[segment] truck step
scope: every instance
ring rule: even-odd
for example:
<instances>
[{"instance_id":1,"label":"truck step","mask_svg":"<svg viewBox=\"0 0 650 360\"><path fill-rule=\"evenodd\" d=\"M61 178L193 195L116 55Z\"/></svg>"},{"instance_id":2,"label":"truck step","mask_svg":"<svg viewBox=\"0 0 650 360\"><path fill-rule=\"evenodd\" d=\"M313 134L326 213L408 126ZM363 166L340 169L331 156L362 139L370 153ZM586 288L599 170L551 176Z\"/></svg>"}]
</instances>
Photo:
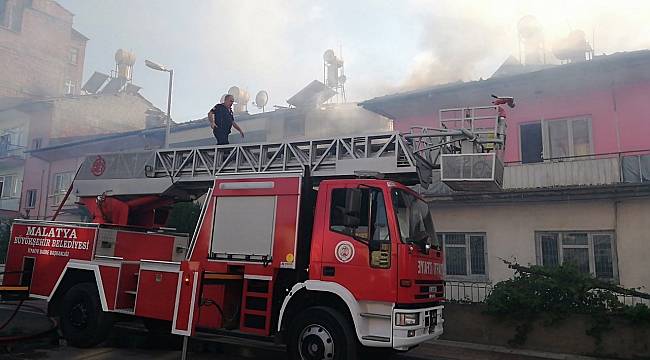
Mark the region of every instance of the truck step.
<instances>
[{"instance_id":1,"label":"truck step","mask_svg":"<svg viewBox=\"0 0 650 360\"><path fill-rule=\"evenodd\" d=\"M366 340L382 342L390 342L390 338L381 336L367 335L365 336L363 336L362 339Z\"/></svg>"},{"instance_id":2,"label":"truck step","mask_svg":"<svg viewBox=\"0 0 650 360\"><path fill-rule=\"evenodd\" d=\"M129 291L124 291L125 294L134 295L138 294L137 293L136 291L127 290Z\"/></svg>"},{"instance_id":3,"label":"truck step","mask_svg":"<svg viewBox=\"0 0 650 360\"><path fill-rule=\"evenodd\" d=\"M131 308L116 308L114 311L114 312L126 314L132 315L135 314L135 310L134 307L129 307Z\"/></svg>"}]
</instances>

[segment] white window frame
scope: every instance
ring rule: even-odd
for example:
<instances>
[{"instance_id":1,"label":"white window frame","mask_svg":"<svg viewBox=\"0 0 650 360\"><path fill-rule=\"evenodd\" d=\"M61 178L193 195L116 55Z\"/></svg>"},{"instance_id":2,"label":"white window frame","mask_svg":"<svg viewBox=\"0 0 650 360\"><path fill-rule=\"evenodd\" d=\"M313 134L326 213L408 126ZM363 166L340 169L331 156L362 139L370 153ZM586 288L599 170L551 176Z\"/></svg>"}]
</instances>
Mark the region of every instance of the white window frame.
<instances>
[{"instance_id":1,"label":"white window frame","mask_svg":"<svg viewBox=\"0 0 650 360\"><path fill-rule=\"evenodd\" d=\"M73 180L74 172L62 172L54 174L52 185L52 190L50 196L53 200L52 202L52 206L58 206L63 199L69 187ZM66 183L62 180L66 178L64 177L69 177L69 181L67 184L67 186L57 187L57 183L62 184Z\"/></svg>"},{"instance_id":2,"label":"white window frame","mask_svg":"<svg viewBox=\"0 0 650 360\"><path fill-rule=\"evenodd\" d=\"M0 199L12 199L18 197L18 178L16 174L6 174L4 175L0 175L0 183L3 183L0 186ZM11 188L8 194L6 194L6 188L7 182Z\"/></svg>"},{"instance_id":3,"label":"white window frame","mask_svg":"<svg viewBox=\"0 0 650 360\"><path fill-rule=\"evenodd\" d=\"M557 119L541 120L543 148L543 159L550 159L552 155L551 152L551 143L549 127L551 123L562 122L566 122L567 126L567 134L569 142L569 153L566 157L571 157L576 156L575 151L573 131L573 121L579 121L586 120L588 125L589 151L590 155L594 153L592 121L591 116L576 116L578 117L559 118ZM552 161L557 159L551 159Z\"/></svg>"},{"instance_id":4,"label":"white window frame","mask_svg":"<svg viewBox=\"0 0 650 360\"><path fill-rule=\"evenodd\" d=\"M594 247L594 243L593 239L594 235L609 235L611 239L611 248L612 260L613 278L599 278L602 280L609 280L618 283L619 279L618 268L618 263L615 231L611 230L595 231L574 230L570 231L535 231L535 238L536 260L538 265L543 265L543 259L541 239L542 236L552 234L557 236L558 260L558 264L562 264L564 260L564 255L563 250L569 248L579 248L588 250L590 274L595 277L596 273ZM564 235L579 233L587 234L587 245L564 245L562 240L563 240Z\"/></svg>"},{"instance_id":5,"label":"white window frame","mask_svg":"<svg viewBox=\"0 0 650 360\"><path fill-rule=\"evenodd\" d=\"M75 47L70 47L69 52L69 64L74 65L72 66L77 66L78 64L79 53L79 49Z\"/></svg>"},{"instance_id":6,"label":"white window frame","mask_svg":"<svg viewBox=\"0 0 650 360\"><path fill-rule=\"evenodd\" d=\"M76 92L76 86L77 88L76 82L75 82L70 79L69 79L65 82L64 87L64 91L65 95L74 95Z\"/></svg>"},{"instance_id":7,"label":"white window frame","mask_svg":"<svg viewBox=\"0 0 650 360\"><path fill-rule=\"evenodd\" d=\"M438 232L437 234L442 237L443 259L443 267L446 279L460 281L485 282L489 281L489 268L488 261L487 238L486 233L478 232ZM465 249L466 259L466 271L467 275L447 275L446 264L447 266L447 253L446 251L447 247L457 247ZM483 245L484 253L483 251L484 263L484 274L472 274L471 261L472 257L470 241L470 236L481 236L483 239ZM449 235L464 235L465 239L465 245L453 244L447 244L446 237Z\"/></svg>"},{"instance_id":8,"label":"white window frame","mask_svg":"<svg viewBox=\"0 0 650 360\"><path fill-rule=\"evenodd\" d=\"M0 138L7 138L6 147L6 153L0 155L1 156L20 155L16 153L18 152L22 153L22 150L25 146L24 142L25 140L24 134L25 132L25 126L20 126L18 127L3 129L0 134Z\"/></svg>"}]
</instances>

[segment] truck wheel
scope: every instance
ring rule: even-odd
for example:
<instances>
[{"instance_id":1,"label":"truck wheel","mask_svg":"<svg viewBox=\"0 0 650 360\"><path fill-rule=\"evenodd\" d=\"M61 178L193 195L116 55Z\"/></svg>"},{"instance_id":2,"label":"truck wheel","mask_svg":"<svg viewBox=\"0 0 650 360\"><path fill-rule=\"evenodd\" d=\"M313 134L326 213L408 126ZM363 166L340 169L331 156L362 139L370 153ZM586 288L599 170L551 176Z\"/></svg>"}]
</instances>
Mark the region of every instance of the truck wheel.
<instances>
[{"instance_id":1,"label":"truck wheel","mask_svg":"<svg viewBox=\"0 0 650 360\"><path fill-rule=\"evenodd\" d=\"M60 314L61 318L61 327L63 336L67 341L69 345L80 347L91 347L103 341L107 338L109 332L112 325L112 315L103 311L101 305L96 285L92 283L80 283L71 287L64 295Z\"/></svg>"},{"instance_id":2,"label":"truck wheel","mask_svg":"<svg viewBox=\"0 0 650 360\"><path fill-rule=\"evenodd\" d=\"M356 336L348 321L338 311L325 307L310 307L299 314L292 321L289 330L288 353L291 360L357 360L356 347Z\"/></svg>"}]
</instances>

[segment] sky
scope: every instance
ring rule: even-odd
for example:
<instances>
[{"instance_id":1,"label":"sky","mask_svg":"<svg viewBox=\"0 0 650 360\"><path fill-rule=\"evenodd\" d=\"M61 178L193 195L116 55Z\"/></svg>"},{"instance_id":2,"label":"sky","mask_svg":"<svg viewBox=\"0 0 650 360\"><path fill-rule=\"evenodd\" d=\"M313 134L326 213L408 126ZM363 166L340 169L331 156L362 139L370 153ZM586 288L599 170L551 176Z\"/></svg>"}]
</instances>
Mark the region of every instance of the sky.
<instances>
[{"instance_id":1,"label":"sky","mask_svg":"<svg viewBox=\"0 0 650 360\"><path fill-rule=\"evenodd\" d=\"M57 0L74 14L74 27L89 38L86 51L84 82L95 71L107 73L115 68L114 53L120 48L135 52L136 58L133 83L144 88L140 92L158 107L166 111L168 75L145 67L144 59L153 60L174 70L172 117L177 123L200 118L234 85L248 90L252 101L259 90L266 90L269 94L268 110L273 105L287 106L285 101L313 80L323 81L323 52L331 48L344 60L347 101L360 101L401 91L455 81L467 81L488 78L510 54L518 58L519 40L516 23L524 16L534 15L543 29L545 47L550 54L555 43L577 29L584 30L597 55L650 48L650 1L506 0L495 1L443 0L243 0L233 1L209 0ZM250 103L249 112L261 111ZM559 62L550 55L548 62Z\"/></svg>"}]
</instances>

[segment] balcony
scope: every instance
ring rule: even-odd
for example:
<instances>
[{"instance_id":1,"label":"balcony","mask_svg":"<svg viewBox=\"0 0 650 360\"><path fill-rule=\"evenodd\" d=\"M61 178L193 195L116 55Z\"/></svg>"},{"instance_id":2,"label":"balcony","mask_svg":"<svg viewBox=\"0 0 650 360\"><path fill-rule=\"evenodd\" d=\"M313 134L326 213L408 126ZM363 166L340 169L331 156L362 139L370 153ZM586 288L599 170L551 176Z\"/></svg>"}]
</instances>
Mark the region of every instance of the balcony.
<instances>
[{"instance_id":1,"label":"balcony","mask_svg":"<svg viewBox=\"0 0 650 360\"><path fill-rule=\"evenodd\" d=\"M616 153L593 156L568 158L540 163L506 166L504 173L504 189L523 189L580 186L589 186L608 185L620 183L641 183L650 182L650 154L636 154Z\"/></svg>"},{"instance_id":2,"label":"balcony","mask_svg":"<svg viewBox=\"0 0 650 360\"><path fill-rule=\"evenodd\" d=\"M615 153L611 154L595 155L551 160L540 163L528 164L510 163L505 166L503 177L503 190L515 190L561 188L580 186L600 186L624 183L633 184L650 184L650 154L626 153ZM434 172L433 184L426 190L422 192L426 195L437 196L451 195L455 192L440 181L440 172Z\"/></svg>"},{"instance_id":3,"label":"balcony","mask_svg":"<svg viewBox=\"0 0 650 360\"><path fill-rule=\"evenodd\" d=\"M8 144L0 144L0 164L10 167L19 166L24 164L25 158L24 147L16 145Z\"/></svg>"},{"instance_id":4,"label":"balcony","mask_svg":"<svg viewBox=\"0 0 650 360\"><path fill-rule=\"evenodd\" d=\"M20 202L20 198L18 197L9 197L5 198L0 198L0 210L17 212L19 209Z\"/></svg>"}]
</instances>

